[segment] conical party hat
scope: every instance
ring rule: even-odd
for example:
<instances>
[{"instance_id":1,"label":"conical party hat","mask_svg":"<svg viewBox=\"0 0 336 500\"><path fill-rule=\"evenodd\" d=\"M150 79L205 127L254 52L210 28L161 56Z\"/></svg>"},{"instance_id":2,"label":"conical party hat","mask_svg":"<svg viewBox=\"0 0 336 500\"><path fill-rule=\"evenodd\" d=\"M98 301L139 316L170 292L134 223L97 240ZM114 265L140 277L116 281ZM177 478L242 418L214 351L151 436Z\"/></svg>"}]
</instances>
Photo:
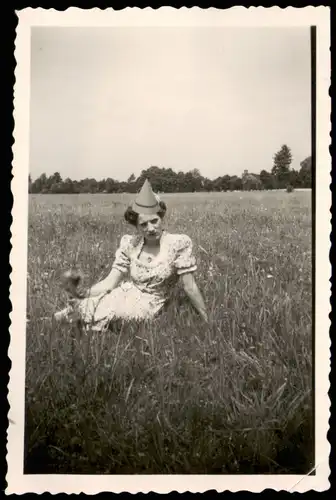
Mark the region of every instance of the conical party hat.
<instances>
[{"instance_id":1,"label":"conical party hat","mask_svg":"<svg viewBox=\"0 0 336 500\"><path fill-rule=\"evenodd\" d=\"M146 179L132 206L133 210L138 213L149 214L157 214L159 207L159 203L156 197L148 180Z\"/></svg>"}]
</instances>

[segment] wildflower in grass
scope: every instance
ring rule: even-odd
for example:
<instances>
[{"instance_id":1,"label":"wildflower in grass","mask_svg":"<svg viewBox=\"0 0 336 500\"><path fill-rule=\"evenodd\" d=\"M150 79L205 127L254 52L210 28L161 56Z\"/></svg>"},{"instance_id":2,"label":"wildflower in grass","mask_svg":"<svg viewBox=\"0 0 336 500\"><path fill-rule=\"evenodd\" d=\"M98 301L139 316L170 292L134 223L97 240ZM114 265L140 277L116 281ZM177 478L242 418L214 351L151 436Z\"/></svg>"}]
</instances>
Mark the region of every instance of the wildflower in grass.
<instances>
[{"instance_id":1,"label":"wildflower in grass","mask_svg":"<svg viewBox=\"0 0 336 500\"><path fill-rule=\"evenodd\" d=\"M125 220L137 228L137 236L127 235L122 237L111 271L108 277L85 292L77 291L80 280L78 275L70 270L65 276L65 288L77 301L75 305L81 319L95 330L104 330L114 318L141 320L147 320L152 318L162 311L169 299L176 284L180 280L186 293L199 314L207 321L207 315L204 302L193 275L197 268L193 252L191 239L185 234L170 234L162 228L162 220L166 211L166 205L154 194L148 181L146 181L132 206L125 211ZM73 311L70 307L54 315L58 319L72 317ZM121 282L128 272L131 280Z\"/></svg>"}]
</instances>

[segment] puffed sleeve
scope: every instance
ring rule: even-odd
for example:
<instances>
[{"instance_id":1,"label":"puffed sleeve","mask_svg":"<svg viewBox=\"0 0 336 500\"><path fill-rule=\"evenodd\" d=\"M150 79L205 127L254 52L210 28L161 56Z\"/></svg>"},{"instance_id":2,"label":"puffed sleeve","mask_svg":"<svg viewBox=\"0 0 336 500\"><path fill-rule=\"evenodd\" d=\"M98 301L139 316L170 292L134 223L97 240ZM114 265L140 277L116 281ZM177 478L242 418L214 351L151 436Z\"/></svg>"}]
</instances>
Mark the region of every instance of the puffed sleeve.
<instances>
[{"instance_id":1,"label":"puffed sleeve","mask_svg":"<svg viewBox=\"0 0 336 500\"><path fill-rule=\"evenodd\" d=\"M128 235L124 235L121 239L119 247L116 252L115 257L115 259L112 265L112 268L118 269L119 271L123 273L127 273L130 265L129 249L130 243L130 236Z\"/></svg>"},{"instance_id":2,"label":"puffed sleeve","mask_svg":"<svg viewBox=\"0 0 336 500\"><path fill-rule=\"evenodd\" d=\"M193 272L197 270L196 260L193 254L193 247L191 239L186 235L181 235L176 243L176 254L174 264L177 274L180 275L186 273Z\"/></svg>"}]
</instances>

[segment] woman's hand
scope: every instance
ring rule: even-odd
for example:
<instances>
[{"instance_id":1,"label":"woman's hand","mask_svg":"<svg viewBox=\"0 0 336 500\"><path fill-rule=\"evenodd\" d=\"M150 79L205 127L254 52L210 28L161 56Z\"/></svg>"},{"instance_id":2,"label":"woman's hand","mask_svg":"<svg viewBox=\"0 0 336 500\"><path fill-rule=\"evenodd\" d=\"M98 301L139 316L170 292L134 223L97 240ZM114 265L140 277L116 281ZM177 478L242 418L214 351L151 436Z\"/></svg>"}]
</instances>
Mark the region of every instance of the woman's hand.
<instances>
[{"instance_id":1,"label":"woman's hand","mask_svg":"<svg viewBox=\"0 0 336 500\"><path fill-rule=\"evenodd\" d=\"M187 294L193 305L200 315L207 324L209 322L204 301L200 291L195 281L194 277L192 273L186 273L181 275L182 284L185 292Z\"/></svg>"},{"instance_id":2,"label":"woman's hand","mask_svg":"<svg viewBox=\"0 0 336 500\"><path fill-rule=\"evenodd\" d=\"M199 310L199 313L202 318L205 322L206 323L208 324L209 322L209 320L207 312L204 310Z\"/></svg>"},{"instance_id":3,"label":"woman's hand","mask_svg":"<svg viewBox=\"0 0 336 500\"><path fill-rule=\"evenodd\" d=\"M195 303L194 306L196 309L198 313L204 322L208 324L209 322L209 318L206 310L205 307L202 307L198 299L198 308ZM204 303L203 304L204 306Z\"/></svg>"}]
</instances>

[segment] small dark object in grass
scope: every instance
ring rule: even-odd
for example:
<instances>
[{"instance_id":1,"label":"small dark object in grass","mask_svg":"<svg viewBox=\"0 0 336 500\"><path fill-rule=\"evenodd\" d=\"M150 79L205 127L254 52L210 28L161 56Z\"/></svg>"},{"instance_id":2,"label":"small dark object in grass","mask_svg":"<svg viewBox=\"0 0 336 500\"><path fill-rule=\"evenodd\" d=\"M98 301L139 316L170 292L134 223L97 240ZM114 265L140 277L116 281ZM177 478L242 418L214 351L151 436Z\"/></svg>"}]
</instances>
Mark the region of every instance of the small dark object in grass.
<instances>
[{"instance_id":1,"label":"small dark object in grass","mask_svg":"<svg viewBox=\"0 0 336 500\"><path fill-rule=\"evenodd\" d=\"M83 276L81 272L77 270L72 269L67 271L66 271L62 274L61 279L61 286L66 290L72 289L76 289L79 286L83 279Z\"/></svg>"}]
</instances>

